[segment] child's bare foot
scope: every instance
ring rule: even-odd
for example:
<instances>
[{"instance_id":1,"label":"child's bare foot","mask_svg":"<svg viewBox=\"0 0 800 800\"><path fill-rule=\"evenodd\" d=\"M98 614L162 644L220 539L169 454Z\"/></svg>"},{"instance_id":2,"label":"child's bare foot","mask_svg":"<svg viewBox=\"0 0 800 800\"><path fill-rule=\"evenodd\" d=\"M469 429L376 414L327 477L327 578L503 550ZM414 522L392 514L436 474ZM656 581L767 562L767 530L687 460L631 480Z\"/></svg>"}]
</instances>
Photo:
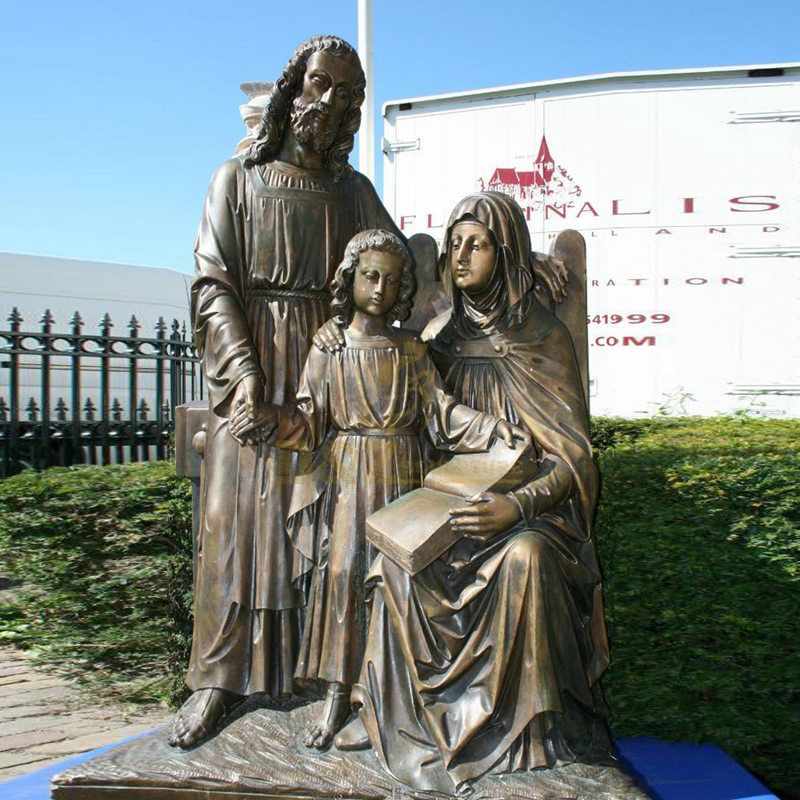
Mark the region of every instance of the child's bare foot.
<instances>
[{"instance_id":1,"label":"child's bare foot","mask_svg":"<svg viewBox=\"0 0 800 800\"><path fill-rule=\"evenodd\" d=\"M304 746L321 750L328 746L335 735L340 729L349 715L350 711L350 691L340 684L331 684L328 689L324 706L320 719L312 726L304 739Z\"/></svg>"},{"instance_id":2,"label":"child's bare foot","mask_svg":"<svg viewBox=\"0 0 800 800\"><path fill-rule=\"evenodd\" d=\"M241 698L225 690L218 688L204 688L195 691L186 701L176 715L169 736L169 745L189 748L209 737L222 717L238 703Z\"/></svg>"}]
</instances>

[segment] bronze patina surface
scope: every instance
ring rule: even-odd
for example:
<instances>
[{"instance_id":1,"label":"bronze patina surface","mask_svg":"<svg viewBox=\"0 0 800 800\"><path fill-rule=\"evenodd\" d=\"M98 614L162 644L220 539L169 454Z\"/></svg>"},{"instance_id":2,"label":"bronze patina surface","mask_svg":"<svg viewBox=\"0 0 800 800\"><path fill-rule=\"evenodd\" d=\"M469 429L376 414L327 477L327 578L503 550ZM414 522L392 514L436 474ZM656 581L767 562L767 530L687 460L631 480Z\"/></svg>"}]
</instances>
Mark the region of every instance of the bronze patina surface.
<instances>
[{"instance_id":1,"label":"bronze patina surface","mask_svg":"<svg viewBox=\"0 0 800 800\"><path fill-rule=\"evenodd\" d=\"M254 696L233 713L222 730L201 746L185 751L168 746L166 730L130 743L60 775L53 784L53 800L265 800L269 798L308 800L315 797L319 800L412 800L436 795L414 792L387 774L371 751L343 753L334 749L321 753L304 748L302 740L310 723L319 716L321 703L283 707L264 705L261 698ZM647 800L645 796L617 766L574 765L552 770L487 777L476 784L473 800L500 800L504 798L526 798L530 800Z\"/></svg>"},{"instance_id":2,"label":"bronze patina surface","mask_svg":"<svg viewBox=\"0 0 800 800\"><path fill-rule=\"evenodd\" d=\"M461 200L451 214L439 257L430 236L406 243L367 180L348 165L364 93L364 76L354 49L337 37L317 36L302 43L266 96L262 121L248 149L221 166L211 181L195 248L192 318L210 398L205 422L187 412L182 441L192 439L202 457L195 555L195 626L187 683L193 692L169 729L117 749L54 778L53 796L62 800L118 800L299 798L524 797L533 800L641 800L646 797L614 762L600 680L609 662L599 566L592 529L600 485L589 439L584 241L574 230L559 235L549 257L533 253L524 213L509 195L480 191ZM529 470L468 497L457 477L437 491L459 496L443 513L449 540L409 572L366 538L367 518L416 488L444 451L475 459L498 443L526 449ZM198 461L181 461L181 470L197 478ZM308 699L327 686L325 704ZM416 276L421 306L412 312ZM382 542L390 543L395 531L381 529Z\"/></svg>"},{"instance_id":3,"label":"bronze patina surface","mask_svg":"<svg viewBox=\"0 0 800 800\"><path fill-rule=\"evenodd\" d=\"M598 473L592 458L584 389L570 332L535 296L529 233L521 208L509 196L487 191L464 198L452 212L442 247L442 275L453 308L452 319L430 344L456 400L481 412L502 417L531 436L540 468L534 477L508 493L484 492L472 505L451 511L451 528L463 538L433 563L414 576L379 554L366 576L370 616L366 652L352 699L360 714L339 736L350 743L366 738L389 772L415 789L455 794L488 772L532 770L573 762L596 763L611 751L605 720L607 713L599 683L609 659L602 602L601 579L592 531L598 493Z\"/></svg>"},{"instance_id":4,"label":"bronze patina surface","mask_svg":"<svg viewBox=\"0 0 800 800\"><path fill-rule=\"evenodd\" d=\"M248 151L224 163L212 177L195 246L196 273L192 289L192 316L210 399L205 450L205 473L200 495L193 648L186 682L194 693L177 716L172 739L178 746L190 746L208 735L227 708L239 698L263 691L278 698L292 694L306 595L292 580L293 546L285 530L294 476L301 468L301 455L263 443L244 447L229 432L228 416L238 408L263 400L280 404L293 402L314 331L330 316L329 283L349 239L360 229L395 227L368 180L352 170L347 160L359 123L365 83L358 57L350 45L334 36L316 36L301 44L272 88L255 141Z\"/></svg>"}]
</instances>

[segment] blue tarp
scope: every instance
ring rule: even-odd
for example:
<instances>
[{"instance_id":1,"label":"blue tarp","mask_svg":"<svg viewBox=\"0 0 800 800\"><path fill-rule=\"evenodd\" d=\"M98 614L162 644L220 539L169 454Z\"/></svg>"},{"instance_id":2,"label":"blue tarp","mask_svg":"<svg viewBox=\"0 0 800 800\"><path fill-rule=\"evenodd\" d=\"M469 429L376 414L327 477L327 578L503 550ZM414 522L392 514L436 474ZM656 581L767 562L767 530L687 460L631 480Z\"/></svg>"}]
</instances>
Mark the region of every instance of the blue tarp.
<instances>
[{"instance_id":1,"label":"blue tarp","mask_svg":"<svg viewBox=\"0 0 800 800\"><path fill-rule=\"evenodd\" d=\"M617 740L618 753L628 770L638 778L642 786L657 800L777 800L776 796L720 748L712 745L702 745L662 742L650 737L637 737Z\"/></svg>"},{"instance_id":2,"label":"blue tarp","mask_svg":"<svg viewBox=\"0 0 800 800\"><path fill-rule=\"evenodd\" d=\"M53 776L69 768L80 764L112 749L119 745L140 737L134 736L76 756L70 757L49 766L6 781L0 782L0 800L50 800L50 781ZM148 735L148 731L140 735Z\"/></svg>"},{"instance_id":3,"label":"blue tarp","mask_svg":"<svg viewBox=\"0 0 800 800\"><path fill-rule=\"evenodd\" d=\"M618 753L628 769L637 776L644 788L657 800L778 800L765 787L721 749L711 745L669 744L647 737L617 740ZM66 759L56 764L0 784L0 800L50 800L49 784L52 776L109 750L120 742L78 756Z\"/></svg>"}]
</instances>

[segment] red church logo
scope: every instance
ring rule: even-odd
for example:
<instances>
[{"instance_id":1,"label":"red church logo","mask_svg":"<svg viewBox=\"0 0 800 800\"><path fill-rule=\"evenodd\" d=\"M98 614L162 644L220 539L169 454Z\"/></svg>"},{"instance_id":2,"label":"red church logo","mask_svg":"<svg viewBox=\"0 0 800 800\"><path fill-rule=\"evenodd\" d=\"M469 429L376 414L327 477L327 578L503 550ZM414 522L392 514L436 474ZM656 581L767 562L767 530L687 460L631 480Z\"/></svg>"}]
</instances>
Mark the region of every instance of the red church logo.
<instances>
[{"instance_id":1,"label":"red church logo","mask_svg":"<svg viewBox=\"0 0 800 800\"><path fill-rule=\"evenodd\" d=\"M521 206L537 210L546 204L564 208L574 207L576 198L581 196L581 189L562 165L556 163L551 153L545 136L543 134L538 153L530 169L504 168L496 168L486 184L482 178L479 182L479 188L506 193L519 202Z\"/></svg>"}]
</instances>

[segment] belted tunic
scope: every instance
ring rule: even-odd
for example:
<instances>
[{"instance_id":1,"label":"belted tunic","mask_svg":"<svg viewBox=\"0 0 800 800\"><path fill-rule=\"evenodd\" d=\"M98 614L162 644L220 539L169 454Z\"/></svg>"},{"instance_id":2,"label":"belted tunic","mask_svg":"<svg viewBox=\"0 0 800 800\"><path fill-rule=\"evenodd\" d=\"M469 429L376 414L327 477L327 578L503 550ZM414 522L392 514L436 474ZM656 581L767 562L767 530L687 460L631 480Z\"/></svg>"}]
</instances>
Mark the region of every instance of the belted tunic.
<instances>
[{"instance_id":1,"label":"belted tunic","mask_svg":"<svg viewBox=\"0 0 800 800\"><path fill-rule=\"evenodd\" d=\"M202 358L210 409L201 506L193 647L187 682L192 689L217 686L243 695L265 691L275 696L290 694L306 599L301 587L292 582L293 547L285 528L293 481L303 456L263 444L240 446L228 432L229 404L238 383L250 373L264 380L264 399L277 404L293 403L304 363L316 329L330 316L328 285L352 235L367 228L396 229L367 178L355 172L336 181L328 171L304 169L277 161L245 169L241 158L234 158L219 167L210 185L195 246L196 273L192 288L192 310L195 338Z\"/></svg>"}]
</instances>

